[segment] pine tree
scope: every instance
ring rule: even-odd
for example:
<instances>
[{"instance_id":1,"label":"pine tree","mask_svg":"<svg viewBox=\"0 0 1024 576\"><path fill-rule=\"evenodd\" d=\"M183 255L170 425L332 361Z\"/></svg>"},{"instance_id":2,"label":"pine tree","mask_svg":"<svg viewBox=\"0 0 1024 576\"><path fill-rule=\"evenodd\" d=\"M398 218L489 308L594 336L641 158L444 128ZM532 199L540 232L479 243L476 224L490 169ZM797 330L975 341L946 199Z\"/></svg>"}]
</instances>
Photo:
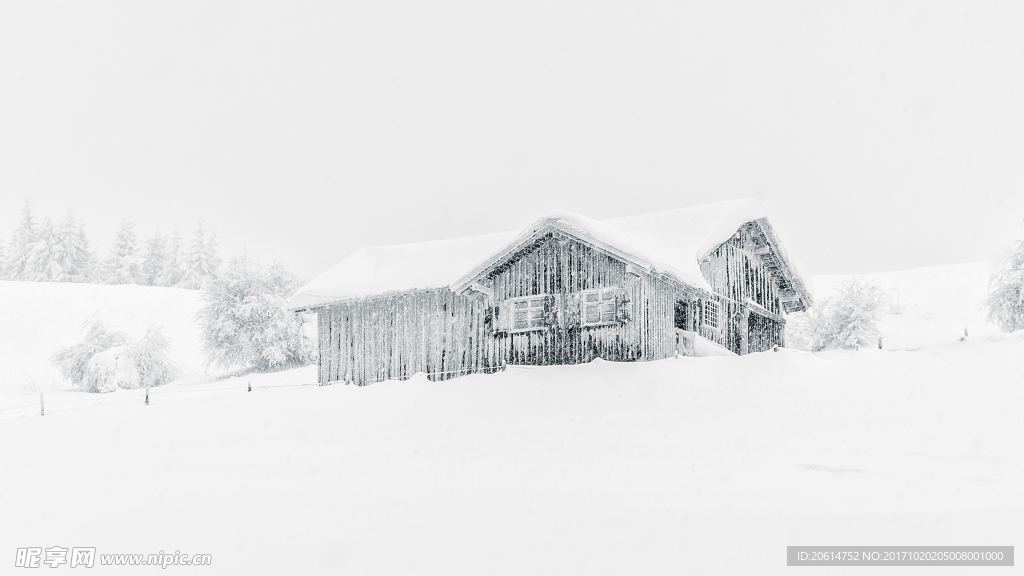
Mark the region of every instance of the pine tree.
<instances>
[{"instance_id":1,"label":"pine tree","mask_svg":"<svg viewBox=\"0 0 1024 576\"><path fill-rule=\"evenodd\" d=\"M163 268L156 284L162 286L176 286L182 281L183 265L183 260L181 244L181 238L177 231L173 231L166 248L166 254Z\"/></svg>"},{"instance_id":2,"label":"pine tree","mask_svg":"<svg viewBox=\"0 0 1024 576\"><path fill-rule=\"evenodd\" d=\"M55 232L52 222L47 217L37 231L34 240L31 244L25 261L24 280L37 281L52 281L61 275L60 266L54 256Z\"/></svg>"},{"instance_id":3,"label":"pine tree","mask_svg":"<svg viewBox=\"0 0 1024 576\"><path fill-rule=\"evenodd\" d=\"M142 280L142 284L153 286L159 285L161 278L163 277L167 259L166 247L164 238L158 231L146 240L146 246L141 266Z\"/></svg>"},{"instance_id":4,"label":"pine tree","mask_svg":"<svg viewBox=\"0 0 1024 576\"><path fill-rule=\"evenodd\" d=\"M207 235L203 248L204 259L207 263L209 271L209 280L214 280L217 276L222 263L220 257L216 232L212 232Z\"/></svg>"},{"instance_id":5,"label":"pine tree","mask_svg":"<svg viewBox=\"0 0 1024 576\"><path fill-rule=\"evenodd\" d=\"M52 280L60 282L72 282L75 266L73 252L77 226L72 215L68 214L58 226L54 233L52 252L52 257L58 268L58 272Z\"/></svg>"},{"instance_id":6,"label":"pine tree","mask_svg":"<svg viewBox=\"0 0 1024 576\"><path fill-rule=\"evenodd\" d=\"M211 281L215 279L219 261L217 253L215 236L207 234L200 222L194 235L184 264L182 278L178 286L191 289L202 289L207 287Z\"/></svg>"},{"instance_id":7,"label":"pine tree","mask_svg":"<svg viewBox=\"0 0 1024 576\"><path fill-rule=\"evenodd\" d=\"M993 276L990 283L990 292L986 302L988 309L988 316L989 320L999 326L1001 330L1008 332L1024 329L1024 240L1015 242L1014 249L1001 268Z\"/></svg>"},{"instance_id":8,"label":"pine tree","mask_svg":"<svg viewBox=\"0 0 1024 576\"><path fill-rule=\"evenodd\" d=\"M91 277L91 266L92 256L87 237L84 232L84 227L69 213L55 231L51 257L54 261L55 271L51 280L66 282L88 282Z\"/></svg>"},{"instance_id":9,"label":"pine tree","mask_svg":"<svg viewBox=\"0 0 1024 576\"><path fill-rule=\"evenodd\" d=\"M105 279L108 284L138 284L141 280L141 263L134 226L130 221L124 221L121 226L111 254L105 264Z\"/></svg>"},{"instance_id":10,"label":"pine tree","mask_svg":"<svg viewBox=\"0 0 1024 576\"><path fill-rule=\"evenodd\" d=\"M31 205L28 201L22 207L22 218L13 235L3 266L7 278L11 280L23 280L27 279L30 254L37 235L36 225Z\"/></svg>"},{"instance_id":11,"label":"pine tree","mask_svg":"<svg viewBox=\"0 0 1024 576\"><path fill-rule=\"evenodd\" d=\"M79 273L80 279L74 281L83 282L100 282L100 267L97 261L97 257L85 232L84 224L79 221L76 233L76 244L80 249L80 264Z\"/></svg>"}]
</instances>

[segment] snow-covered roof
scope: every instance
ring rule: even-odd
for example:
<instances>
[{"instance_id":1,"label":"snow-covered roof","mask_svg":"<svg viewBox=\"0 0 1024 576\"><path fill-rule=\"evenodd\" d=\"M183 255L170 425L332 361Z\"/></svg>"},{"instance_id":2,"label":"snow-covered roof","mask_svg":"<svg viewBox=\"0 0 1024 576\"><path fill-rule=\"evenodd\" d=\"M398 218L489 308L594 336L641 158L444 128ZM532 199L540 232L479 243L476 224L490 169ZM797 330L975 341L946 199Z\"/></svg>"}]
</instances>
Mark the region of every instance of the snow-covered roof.
<instances>
[{"instance_id":1,"label":"snow-covered roof","mask_svg":"<svg viewBox=\"0 0 1024 576\"><path fill-rule=\"evenodd\" d=\"M291 308L302 309L334 302L402 291L448 287L459 291L533 238L555 229L589 242L649 271L667 274L696 288L711 289L698 266L702 258L734 234L745 223L767 218L766 206L756 200L736 200L603 220L597 220L569 212L548 214L520 232L500 233L409 244L361 248L299 290L290 301Z\"/></svg>"},{"instance_id":2,"label":"snow-covered roof","mask_svg":"<svg viewBox=\"0 0 1024 576\"><path fill-rule=\"evenodd\" d=\"M459 278L467 269L488 257L514 238L515 232L491 234L395 245L361 247L298 290L289 301L289 308L298 309L314 307L334 302L395 292L446 287Z\"/></svg>"},{"instance_id":3,"label":"snow-covered roof","mask_svg":"<svg viewBox=\"0 0 1024 576\"><path fill-rule=\"evenodd\" d=\"M455 284L456 289L460 289L523 244L553 228L595 244L649 271L669 274L694 287L710 290L710 286L700 270L699 263L702 258L734 234L745 223L766 217L766 207L756 200L734 200L598 221L578 214L565 212L552 214L540 219L521 233L506 248L478 265Z\"/></svg>"}]
</instances>

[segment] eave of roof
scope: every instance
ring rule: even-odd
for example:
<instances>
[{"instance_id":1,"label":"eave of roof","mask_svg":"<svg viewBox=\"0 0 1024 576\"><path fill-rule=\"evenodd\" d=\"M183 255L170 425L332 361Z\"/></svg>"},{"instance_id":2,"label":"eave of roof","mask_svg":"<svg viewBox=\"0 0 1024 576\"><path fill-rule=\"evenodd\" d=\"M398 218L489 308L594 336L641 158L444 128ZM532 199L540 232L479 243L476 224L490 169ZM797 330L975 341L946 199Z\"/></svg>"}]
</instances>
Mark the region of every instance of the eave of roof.
<instances>
[{"instance_id":1,"label":"eave of roof","mask_svg":"<svg viewBox=\"0 0 1024 576\"><path fill-rule=\"evenodd\" d=\"M813 302L767 218L765 207L757 201L739 200L605 220L595 220L571 213L549 215L536 221L520 233L500 233L396 246L363 247L300 289L289 302L291 309L307 309L421 290L447 288L461 293L544 235L552 232L574 238L644 271L674 280L684 286L710 293L712 289L700 269L700 262L744 225L756 222L771 253L761 255L787 289L784 311L789 312L805 309Z\"/></svg>"}]
</instances>

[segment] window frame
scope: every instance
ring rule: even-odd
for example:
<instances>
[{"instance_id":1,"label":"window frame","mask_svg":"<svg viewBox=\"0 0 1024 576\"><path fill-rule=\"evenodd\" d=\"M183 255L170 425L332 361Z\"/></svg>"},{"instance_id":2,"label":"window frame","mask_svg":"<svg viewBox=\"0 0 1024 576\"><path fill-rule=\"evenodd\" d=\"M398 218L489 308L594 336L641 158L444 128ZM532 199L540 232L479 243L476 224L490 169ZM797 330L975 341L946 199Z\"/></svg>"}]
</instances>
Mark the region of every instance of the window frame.
<instances>
[{"instance_id":1,"label":"window frame","mask_svg":"<svg viewBox=\"0 0 1024 576\"><path fill-rule=\"evenodd\" d=\"M539 294L510 298L507 302L509 314L509 327L508 329L510 333L519 333L549 329L544 312L548 294ZM520 302L526 302L527 327L517 328L515 315L517 310L516 304ZM530 319L530 312L537 310L532 301L540 301L540 315L536 318ZM531 322L539 322L539 324L531 325Z\"/></svg>"},{"instance_id":2,"label":"window frame","mask_svg":"<svg viewBox=\"0 0 1024 576\"><path fill-rule=\"evenodd\" d=\"M618 295L620 291L618 287L613 286L580 291L580 323L581 327L591 327L615 325L620 323L618 309L619 302ZM593 322L587 322L587 308L588 304L586 298L590 294L597 294L598 320ZM601 310L601 306L608 300L602 297L606 293L610 293L612 297L610 300L613 306L611 312L613 316L609 321L604 319L605 311Z\"/></svg>"},{"instance_id":3,"label":"window frame","mask_svg":"<svg viewBox=\"0 0 1024 576\"><path fill-rule=\"evenodd\" d=\"M708 299L703 302L702 325L717 330L721 327L721 304L716 300L712 299ZM714 324L708 320L713 317L714 319ZM713 306L713 316L710 312Z\"/></svg>"}]
</instances>

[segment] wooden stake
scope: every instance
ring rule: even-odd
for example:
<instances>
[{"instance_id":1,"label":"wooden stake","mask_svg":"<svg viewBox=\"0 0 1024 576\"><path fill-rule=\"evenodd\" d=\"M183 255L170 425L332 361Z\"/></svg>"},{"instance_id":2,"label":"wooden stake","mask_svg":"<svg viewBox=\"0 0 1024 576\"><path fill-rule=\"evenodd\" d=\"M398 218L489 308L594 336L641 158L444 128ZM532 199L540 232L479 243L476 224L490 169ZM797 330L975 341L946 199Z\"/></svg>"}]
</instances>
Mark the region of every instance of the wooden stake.
<instances>
[{"instance_id":1,"label":"wooden stake","mask_svg":"<svg viewBox=\"0 0 1024 576\"><path fill-rule=\"evenodd\" d=\"M248 382L248 387L247 391L250 392L252 391L252 387L251 382L252 381Z\"/></svg>"},{"instance_id":2,"label":"wooden stake","mask_svg":"<svg viewBox=\"0 0 1024 576\"><path fill-rule=\"evenodd\" d=\"M45 415L45 410L44 397L43 393L40 393L40 415L43 416Z\"/></svg>"},{"instance_id":3,"label":"wooden stake","mask_svg":"<svg viewBox=\"0 0 1024 576\"><path fill-rule=\"evenodd\" d=\"M149 391L149 386L146 387L145 398L145 405L149 405L150 404Z\"/></svg>"}]
</instances>

